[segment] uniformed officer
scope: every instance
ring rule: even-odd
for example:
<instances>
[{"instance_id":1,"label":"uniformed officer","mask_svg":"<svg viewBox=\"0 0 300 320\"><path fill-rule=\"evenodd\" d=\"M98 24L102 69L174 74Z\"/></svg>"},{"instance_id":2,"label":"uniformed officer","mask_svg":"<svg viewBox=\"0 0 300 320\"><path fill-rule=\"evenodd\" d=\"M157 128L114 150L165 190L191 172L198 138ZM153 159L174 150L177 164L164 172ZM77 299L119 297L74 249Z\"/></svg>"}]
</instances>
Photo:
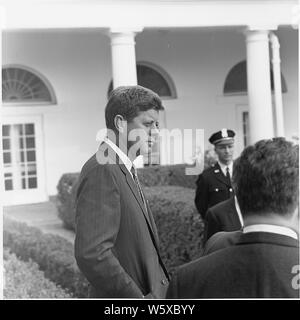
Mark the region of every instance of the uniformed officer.
<instances>
[{"instance_id":1,"label":"uniformed officer","mask_svg":"<svg viewBox=\"0 0 300 320\"><path fill-rule=\"evenodd\" d=\"M207 209L218 203L228 199L234 195L233 189L231 183L234 147L234 138L235 134L233 130L227 129L223 129L213 134L209 139L209 142L214 145L216 153L218 157L218 162L211 167L206 169L200 174L196 183L197 184L195 200L195 205L204 220Z\"/></svg>"}]
</instances>

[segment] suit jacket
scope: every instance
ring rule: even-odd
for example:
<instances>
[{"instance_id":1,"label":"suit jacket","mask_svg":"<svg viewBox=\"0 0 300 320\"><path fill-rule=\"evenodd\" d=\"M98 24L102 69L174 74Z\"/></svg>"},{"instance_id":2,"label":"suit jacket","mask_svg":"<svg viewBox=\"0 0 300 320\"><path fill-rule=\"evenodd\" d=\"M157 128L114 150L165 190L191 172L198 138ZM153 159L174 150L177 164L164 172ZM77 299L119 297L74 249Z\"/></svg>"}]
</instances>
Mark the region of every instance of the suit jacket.
<instances>
[{"instance_id":1,"label":"suit jacket","mask_svg":"<svg viewBox=\"0 0 300 320\"><path fill-rule=\"evenodd\" d=\"M230 232L224 231L218 232L213 235L209 238L205 244L202 254L202 256L207 255L218 250L234 245L239 241L241 236L244 233L240 230L238 231L234 231Z\"/></svg>"},{"instance_id":2,"label":"suit jacket","mask_svg":"<svg viewBox=\"0 0 300 320\"><path fill-rule=\"evenodd\" d=\"M205 216L205 220L204 243L214 234L221 231L236 231L241 229L242 227L235 205L235 200L233 196L229 199L219 203L213 207L209 208Z\"/></svg>"},{"instance_id":3,"label":"suit jacket","mask_svg":"<svg viewBox=\"0 0 300 320\"><path fill-rule=\"evenodd\" d=\"M159 254L158 243L158 234L150 208L146 211L136 185L130 173L112 149L106 144L102 144L97 153L86 162L81 172L77 189L76 210L75 258L79 267L92 286L90 296L101 298L140 298L144 296L156 298L164 297L167 289L168 281L168 274ZM114 164L99 164L99 159L107 157L103 153L108 151L108 157Z\"/></svg>"},{"instance_id":4,"label":"suit jacket","mask_svg":"<svg viewBox=\"0 0 300 320\"><path fill-rule=\"evenodd\" d=\"M296 273L292 271L295 266L299 265L299 241L287 236L264 232L254 232L252 233L242 234L236 244L210 254L181 267L175 274L172 279L167 294L167 298L280 298L299 298L299 287L291 285L295 282Z\"/></svg>"},{"instance_id":5,"label":"suit jacket","mask_svg":"<svg viewBox=\"0 0 300 320\"><path fill-rule=\"evenodd\" d=\"M204 219L208 208L212 207L218 203L228 199L234 195L233 189L230 181L226 177L223 173L218 162L211 167L204 170L199 176L197 180L196 185L195 204L198 211Z\"/></svg>"}]
</instances>

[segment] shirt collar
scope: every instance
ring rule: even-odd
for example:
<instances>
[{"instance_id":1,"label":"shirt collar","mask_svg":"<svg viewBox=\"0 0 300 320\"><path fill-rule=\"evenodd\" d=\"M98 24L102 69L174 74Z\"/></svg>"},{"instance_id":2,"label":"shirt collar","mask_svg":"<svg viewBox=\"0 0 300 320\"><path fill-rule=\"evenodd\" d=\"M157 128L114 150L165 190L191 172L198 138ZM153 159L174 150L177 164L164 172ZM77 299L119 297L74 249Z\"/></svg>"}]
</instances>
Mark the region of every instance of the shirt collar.
<instances>
[{"instance_id":1,"label":"shirt collar","mask_svg":"<svg viewBox=\"0 0 300 320\"><path fill-rule=\"evenodd\" d=\"M124 164L127 169L132 176L131 169L133 165L132 161L131 161L125 153L114 143L108 138L106 137L104 140L114 151L119 157Z\"/></svg>"},{"instance_id":2,"label":"shirt collar","mask_svg":"<svg viewBox=\"0 0 300 320\"><path fill-rule=\"evenodd\" d=\"M298 240L298 236L296 232L293 230L289 228L281 226L265 224L255 224L257 225L252 225L244 227L243 232L243 233L258 232L266 232L278 234L288 236Z\"/></svg>"},{"instance_id":3,"label":"shirt collar","mask_svg":"<svg viewBox=\"0 0 300 320\"><path fill-rule=\"evenodd\" d=\"M232 172L233 162L231 162L231 163L227 165L222 163L219 161L218 162L218 163L224 175L226 176L226 169L228 166L229 170L230 176L232 176Z\"/></svg>"},{"instance_id":4,"label":"shirt collar","mask_svg":"<svg viewBox=\"0 0 300 320\"><path fill-rule=\"evenodd\" d=\"M235 206L238 216L239 220L243 229L244 226L244 223L240 208L238 202L237 198L238 197L234 196Z\"/></svg>"}]
</instances>

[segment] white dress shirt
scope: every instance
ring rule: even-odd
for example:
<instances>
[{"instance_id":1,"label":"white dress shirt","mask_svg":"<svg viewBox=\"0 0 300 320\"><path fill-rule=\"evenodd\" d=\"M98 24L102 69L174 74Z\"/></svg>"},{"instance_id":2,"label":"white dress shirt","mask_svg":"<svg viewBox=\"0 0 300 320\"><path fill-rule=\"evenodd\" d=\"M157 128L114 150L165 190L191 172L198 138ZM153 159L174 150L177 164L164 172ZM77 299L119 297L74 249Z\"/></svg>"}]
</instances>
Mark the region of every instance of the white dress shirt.
<instances>
[{"instance_id":1,"label":"white dress shirt","mask_svg":"<svg viewBox=\"0 0 300 320\"><path fill-rule=\"evenodd\" d=\"M218 161L220 167L225 177L226 175L226 170L228 166L229 169L229 173L231 178L232 176L233 162L232 162L228 165L222 163Z\"/></svg>"},{"instance_id":2,"label":"white dress shirt","mask_svg":"<svg viewBox=\"0 0 300 320\"><path fill-rule=\"evenodd\" d=\"M114 143L109 139L107 137L103 139L115 152L119 157L124 164L127 169L131 175L132 177L131 169L133 165L132 161L131 161L125 153Z\"/></svg>"},{"instance_id":3,"label":"white dress shirt","mask_svg":"<svg viewBox=\"0 0 300 320\"><path fill-rule=\"evenodd\" d=\"M289 228L281 226L266 224L254 224L256 225L252 225L244 227L243 232L243 233L258 232L266 232L278 234L288 236L298 240L298 236L296 232L293 230Z\"/></svg>"}]
</instances>

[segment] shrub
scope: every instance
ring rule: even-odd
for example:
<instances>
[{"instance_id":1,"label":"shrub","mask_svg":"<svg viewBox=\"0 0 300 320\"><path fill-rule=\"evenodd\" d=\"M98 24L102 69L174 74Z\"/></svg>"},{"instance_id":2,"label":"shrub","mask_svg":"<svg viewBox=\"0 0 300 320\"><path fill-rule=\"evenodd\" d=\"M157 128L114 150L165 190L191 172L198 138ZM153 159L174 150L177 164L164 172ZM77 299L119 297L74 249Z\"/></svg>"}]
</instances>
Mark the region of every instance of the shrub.
<instances>
[{"instance_id":1,"label":"shrub","mask_svg":"<svg viewBox=\"0 0 300 320\"><path fill-rule=\"evenodd\" d=\"M64 227L71 230L74 230L74 204L76 188L76 183L79 177L79 173L67 173L62 176L59 181L57 188L58 192L56 204L58 210L58 214L59 218L63 221Z\"/></svg>"},{"instance_id":2,"label":"shrub","mask_svg":"<svg viewBox=\"0 0 300 320\"><path fill-rule=\"evenodd\" d=\"M175 186L160 186L156 187L145 187L145 192L155 219L160 237L161 246L161 254L168 267L171 269L181 264L189 261L197 257L200 253L202 246L203 223L194 206L194 190ZM61 219L67 218L63 221L74 231L75 227L74 190L63 190L63 197L58 196L58 208Z\"/></svg>"},{"instance_id":3,"label":"shrub","mask_svg":"<svg viewBox=\"0 0 300 320\"><path fill-rule=\"evenodd\" d=\"M142 185L150 187L153 186L166 186L170 185L179 186L187 188L195 188L196 184L197 175L186 175L185 169L190 166L183 164L176 165L156 166L145 167L138 169L138 173L139 179Z\"/></svg>"},{"instance_id":4,"label":"shrub","mask_svg":"<svg viewBox=\"0 0 300 320\"><path fill-rule=\"evenodd\" d=\"M88 282L81 273L78 268L74 256L73 245L67 240L59 236L49 234L45 234L35 227L30 227L24 223L13 221L6 218L4 221L3 240L4 246L8 247L14 253L24 261L28 261L31 259L38 264L40 268L44 273L46 277L66 289L76 297L86 297L88 290Z\"/></svg>"},{"instance_id":5,"label":"shrub","mask_svg":"<svg viewBox=\"0 0 300 320\"><path fill-rule=\"evenodd\" d=\"M5 282L3 295L5 299L38 299L45 298L43 299L58 298L71 298L71 295L51 281L45 278L44 273L39 268L37 264L30 259L28 262L20 261L14 253L10 253L8 249L4 249L4 284Z\"/></svg>"},{"instance_id":6,"label":"shrub","mask_svg":"<svg viewBox=\"0 0 300 320\"><path fill-rule=\"evenodd\" d=\"M176 267L199 257L202 253L203 233L204 227L203 222L200 216L197 212L194 206L194 190L173 186L163 186L159 187L145 188L145 192L149 201L150 208L153 213L159 234L161 254L162 258L171 273Z\"/></svg>"},{"instance_id":7,"label":"shrub","mask_svg":"<svg viewBox=\"0 0 300 320\"><path fill-rule=\"evenodd\" d=\"M143 185L148 187L157 186L180 186L188 188L195 188L196 184L195 184L197 176L193 175L186 175L185 172L186 165L175 165L171 166L158 166L146 167L138 169L139 180ZM74 217L74 204L76 193L76 183L79 177L79 173L68 173L63 175L59 181L57 188L58 192L57 200L58 215L64 224L65 228L72 230L75 230Z\"/></svg>"}]
</instances>

